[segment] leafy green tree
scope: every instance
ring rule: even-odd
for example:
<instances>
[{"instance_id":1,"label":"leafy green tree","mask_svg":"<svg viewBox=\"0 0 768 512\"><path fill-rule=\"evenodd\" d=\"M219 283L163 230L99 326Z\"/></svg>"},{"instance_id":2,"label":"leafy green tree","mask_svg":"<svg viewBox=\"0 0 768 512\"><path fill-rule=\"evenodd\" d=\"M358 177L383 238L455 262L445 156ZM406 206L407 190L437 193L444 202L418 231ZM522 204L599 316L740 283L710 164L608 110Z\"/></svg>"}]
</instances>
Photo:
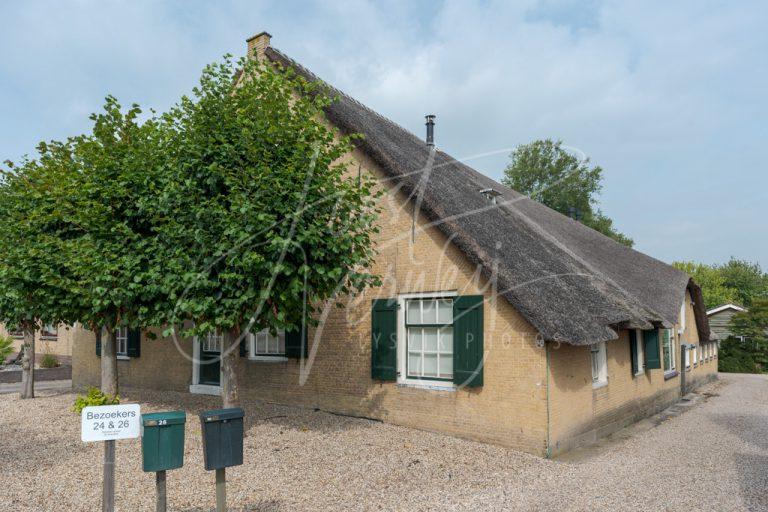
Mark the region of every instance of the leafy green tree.
<instances>
[{"instance_id":1,"label":"leafy green tree","mask_svg":"<svg viewBox=\"0 0 768 512\"><path fill-rule=\"evenodd\" d=\"M518 146L510 155L510 162L505 170L502 180L504 184L565 215L577 215L584 224L629 247L633 245L632 239L613 228L613 221L599 209L597 199L602 187L602 167L589 165L589 159L583 160L562 148L562 142L545 139Z\"/></svg>"},{"instance_id":2,"label":"leafy green tree","mask_svg":"<svg viewBox=\"0 0 768 512\"><path fill-rule=\"evenodd\" d=\"M739 295L738 290L726 284L726 280L718 267L689 261L681 261L677 262L673 262L673 266L689 274L701 288L704 297L705 307L711 309L723 304L738 302Z\"/></svg>"},{"instance_id":3,"label":"leafy green tree","mask_svg":"<svg viewBox=\"0 0 768 512\"><path fill-rule=\"evenodd\" d=\"M38 160L25 160L19 167L8 161L0 189L0 320L9 328L22 330L24 334L22 349L22 398L34 398L35 332L42 323L57 324L70 318L72 313L69 302L69 292L75 281L65 267L66 258L63 248L67 222L57 206L66 198L58 184L65 171L59 164L64 146L56 142L38 145Z\"/></svg>"},{"instance_id":4,"label":"leafy green tree","mask_svg":"<svg viewBox=\"0 0 768 512\"><path fill-rule=\"evenodd\" d=\"M163 259L170 263L165 286L176 301L173 314L164 320L171 327L190 319L194 325L178 331L184 334L202 336L215 331L223 334L222 369L222 396L225 408L239 403L236 348L249 330L306 330L305 320L339 295L357 292L378 279L367 271L373 259L372 236L376 231L374 180L350 171L342 157L351 150L351 139L336 132L324 121L322 108L333 100L323 91L287 70L277 70L250 60L239 61L240 74L235 74L235 65L228 56L220 63L206 67L192 98L184 97L164 118L175 131L169 169L158 216L168 220L161 228Z\"/></svg>"},{"instance_id":5,"label":"leafy green tree","mask_svg":"<svg viewBox=\"0 0 768 512\"><path fill-rule=\"evenodd\" d=\"M757 372L765 372L768 368L768 298L755 298L749 310L735 314L731 320L730 329L735 335L721 344L722 362L719 366L720 371Z\"/></svg>"},{"instance_id":6,"label":"leafy green tree","mask_svg":"<svg viewBox=\"0 0 768 512\"><path fill-rule=\"evenodd\" d=\"M750 307L754 300L761 298L768 298L768 275L764 273L758 263L751 263L745 260L736 259L732 257L725 265L718 266L718 270L723 279L724 285L736 291L736 296L735 300L740 304L746 307Z\"/></svg>"}]
</instances>

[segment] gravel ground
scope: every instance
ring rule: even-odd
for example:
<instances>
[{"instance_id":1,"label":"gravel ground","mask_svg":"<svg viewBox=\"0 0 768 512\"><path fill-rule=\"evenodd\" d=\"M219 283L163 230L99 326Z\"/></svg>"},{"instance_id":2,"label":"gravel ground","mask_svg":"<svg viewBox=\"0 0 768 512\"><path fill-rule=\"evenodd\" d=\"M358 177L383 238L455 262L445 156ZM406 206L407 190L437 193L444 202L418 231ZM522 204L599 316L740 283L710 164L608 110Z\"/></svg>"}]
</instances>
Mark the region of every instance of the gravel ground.
<instances>
[{"instance_id":1,"label":"gravel ground","mask_svg":"<svg viewBox=\"0 0 768 512\"><path fill-rule=\"evenodd\" d=\"M765 376L722 375L722 381L706 389L711 395L684 414L661 422L658 426L617 441L576 462L550 461L502 448L370 421L262 403L244 404L249 413L246 424L245 465L227 470L229 510L289 511L300 510L613 510L768 510L768 380ZM80 442L79 418L68 410L75 396L69 394L43 396L28 404L11 395L0 396L0 505L3 510L98 510L100 501L102 444ZM143 412L184 408L188 414L185 467L168 473L169 510L212 511L215 501L213 473L203 471L198 411L217 407L217 399L186 394L141 392L124 394L124 402L141 402ZM117 509L123 511L154 510L154 475L141 472L139 440L117 441Z\"/></svg>"}]
</instances>

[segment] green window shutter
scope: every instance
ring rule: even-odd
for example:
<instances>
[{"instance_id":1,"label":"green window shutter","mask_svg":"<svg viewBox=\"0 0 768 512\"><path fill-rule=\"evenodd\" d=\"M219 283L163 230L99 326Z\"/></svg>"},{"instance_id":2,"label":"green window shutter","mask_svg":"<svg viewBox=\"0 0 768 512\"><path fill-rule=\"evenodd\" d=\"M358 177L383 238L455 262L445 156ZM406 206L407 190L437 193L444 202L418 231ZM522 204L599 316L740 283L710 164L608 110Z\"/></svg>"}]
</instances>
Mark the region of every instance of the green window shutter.
<instances>
[{"instance_id":1,"label":"green window shutter","mask_svg":"<svg viewBox=\"0 0 768 512\"><path fill-rule=\"evenodd\" d=\"M127 353L128 357L135 358L140 357L141 331L140 329L128 329L127 349Z\"/></svg>"},{"instance_id":2,"label":"green window shutter","mask_svg":"<svg viewBox=\"0 0 768 512\"><path fill-rule=\"evenodd\" d=\"M483 338L483 296L459 296L454 301L454 329L453 380L455 384L470 387L478 387L483 386L484 347Z\"/></svg>"},{"instance_id":3,"label":"green window shutter","mask_svg":"<svg viewBox=\"0 0 768 512\"><path fill-rule=\"evenodd\" d=\"M101 350L102 346L101 339L101 332L100 330L96 332L96 340L95 344L96 354L97 357L101 357Z\"/></svg>"},{"instance_id":4,"label":"green window shutter","mask_svg":"<svg viewBox=\"0 0 768 512\"><path fill-rule=\"evenodd\" d=\"M372 303L372 315L371 319L372 343L371 375L372 379L392 381L397 379L397 301L393 299L374 299Z\"/></svg>"},{"instance_id":5,"label":"green window shutter","mask_svg":"<svg viewBox=\"0 0 768 512\"><path fill-rule=\"evenodd\" d=\"M639 366L636 339L636 330L629 330L629 340L631 356L631 369L633 377L637 374Z\"/></svg>"},{"instance_id":6,"label":"green window shutter","mask_svg":"<svg viewBox=\"0 0 768 512\"><path fill-rule=\"evenodd\" d=\"M307 343L307 329L305 325L304 327L297 330L285 332L285 353L286 357L299 359L302 358L306 358L308 354Z\"/></svg>"},{"instance_id":7,"label":"green window shutter","mask_svg":"<svg viewBox=\"0 0 768 512\"><path fill-rule=\"evenodd\" d=\"M648 330L643 331L644 349L647 369L661 369L661 360L659 346L659 341L658 330Z\"/></svg>"}]
</instances>

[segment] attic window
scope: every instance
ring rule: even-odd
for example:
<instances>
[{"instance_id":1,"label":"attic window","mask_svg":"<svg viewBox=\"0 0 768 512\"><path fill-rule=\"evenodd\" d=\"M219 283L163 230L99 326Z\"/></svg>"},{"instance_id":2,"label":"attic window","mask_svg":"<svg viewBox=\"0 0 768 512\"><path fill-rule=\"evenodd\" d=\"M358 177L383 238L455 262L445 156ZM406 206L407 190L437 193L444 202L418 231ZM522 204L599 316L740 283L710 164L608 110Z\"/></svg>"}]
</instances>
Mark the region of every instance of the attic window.
<instances>
[{"instance_id":1,"label":"attic window","mask_svg":"<svg viewBox=\"0 0 768 512\"><path fill-rule=\"evenodd\" d=\"M501 193L492 188L480 189L480 193L488 200L493 204L497 204L497 197L501 195Z\"/></svg>"}]
</instances>

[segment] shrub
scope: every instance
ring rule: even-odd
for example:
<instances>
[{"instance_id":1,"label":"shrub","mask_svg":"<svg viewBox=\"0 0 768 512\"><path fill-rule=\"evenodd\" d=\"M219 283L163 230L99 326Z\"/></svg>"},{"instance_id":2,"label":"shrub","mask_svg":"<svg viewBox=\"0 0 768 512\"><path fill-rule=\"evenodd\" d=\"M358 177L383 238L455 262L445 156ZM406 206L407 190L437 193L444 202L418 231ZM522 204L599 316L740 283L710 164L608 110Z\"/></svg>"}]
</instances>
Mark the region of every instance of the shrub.
<instances>
[{"instance_id":1,"label":"shrub","mask_svg":"<svg viewBox=\"0 0 768 512\"><path fill-rule=\"evenodd\" d=\"M55 355L47 353L43 355L40 364L40 368L54 368L60 366L58 359Z\"/></svg>"},{"instance_id":2,"label":"shrub","mask_svg":"<svg viewBox=\"0 0 768 512\"><path fill-rule=\"evenodd\" d=\"M745 343L739 340L732 338L723 341L718 352L718 371L722 372L737 373L760 373L762 370L761 366L755 358L753 353L749 350L749 346Z\"/></svg>"},{"instance_id":3,"label":"shrub","mask_svg":"<svg viewBox=\"0 0 768 512\"><path fill-rule=\"evenodd\" d=\"M0 365L4 364L6 360L14 351L13 344L13 340L10 336L6 336L0 335Z\"/></svg>"},{"instance_id":4,"label":"shrub","mask_svg":"<svg viewBox=\"0 0 768 512\"><path fill-rule=\"evenodd\" d=\"M90 387L86 395L78 395L72 408L72 411L78 414L82 412L83 408L90 406L115 405L120 403L119 396L106 395L99 389L95 387Z\"/></svg>"}]
</instances>

